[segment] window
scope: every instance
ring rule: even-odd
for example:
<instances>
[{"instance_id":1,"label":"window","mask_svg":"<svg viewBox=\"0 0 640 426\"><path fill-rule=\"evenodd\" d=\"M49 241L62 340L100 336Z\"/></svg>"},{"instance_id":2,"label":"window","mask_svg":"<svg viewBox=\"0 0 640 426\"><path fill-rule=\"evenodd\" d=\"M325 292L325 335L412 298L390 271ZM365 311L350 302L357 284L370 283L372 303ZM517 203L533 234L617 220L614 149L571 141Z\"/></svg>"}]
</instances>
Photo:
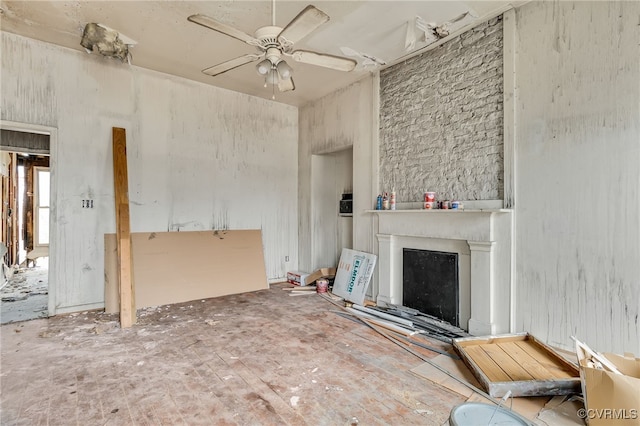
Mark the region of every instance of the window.
<instances>
[{"instance_id":1,"label":"window","mask_svg":"<svg viewBox=\"0 0 640 426\"><path fill-rule=\"evenodd\" d=\"M35 242L34 246L49 246L49 240L50 192L50 173L49 168L41 167L34 167L35 177L35 184L36 194L34 207L35 227Z\"/></svg>"}]
</instances>

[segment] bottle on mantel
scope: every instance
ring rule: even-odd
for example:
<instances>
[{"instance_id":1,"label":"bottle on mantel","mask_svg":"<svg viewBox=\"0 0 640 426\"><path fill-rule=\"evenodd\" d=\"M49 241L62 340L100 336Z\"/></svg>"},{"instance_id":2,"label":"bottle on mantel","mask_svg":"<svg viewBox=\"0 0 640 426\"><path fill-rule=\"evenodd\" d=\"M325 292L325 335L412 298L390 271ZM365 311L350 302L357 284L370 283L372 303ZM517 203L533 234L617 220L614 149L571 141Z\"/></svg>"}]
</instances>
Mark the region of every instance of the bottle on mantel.
<instances>
[{"instance_id":1,"label":"bottle on mantel","mask_svg":"<svg viewBox=\"0 0 640 426\"><path fill-rule=\"evenodd\" d=\"M390 194L390 209L392 210L396 210L396 193L394 189Z\"/></svg>"}]
</instances>

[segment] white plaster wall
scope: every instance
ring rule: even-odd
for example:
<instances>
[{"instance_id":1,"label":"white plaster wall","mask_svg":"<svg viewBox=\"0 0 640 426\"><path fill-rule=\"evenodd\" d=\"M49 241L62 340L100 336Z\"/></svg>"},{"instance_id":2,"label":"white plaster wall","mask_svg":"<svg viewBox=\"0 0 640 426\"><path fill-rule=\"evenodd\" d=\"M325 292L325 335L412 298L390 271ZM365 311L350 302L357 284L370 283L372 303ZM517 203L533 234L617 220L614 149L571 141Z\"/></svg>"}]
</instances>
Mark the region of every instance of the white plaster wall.
<instances>
[{"instance_id":1,"label":"white plaster wall","mask_svg":"<svg viewBox=\"0 0 640 426\"><path fill-rule=\"evenodd\" d=\"M640 3L636 2L531 2L517 10L516 71L516 227L517 329L529 331L552 345L567 348L573 344L569 336L574 335L599 351L640 353L640 88Z\"/></svg>"},{"instance_id":2,"label":"white plaster wall","mask_svg":"<svg viewBox=\"0 0 640 426\"><path fill-rule=\"evenodd\" d=\"M334 218L338 206L334 190L319 193L324 173L313 173L312 155L335 153L351 147L353 159L353 249L372 253L376 250L373 229L373 215L364 211L373 208L377 191L377 124L376 119L378 112L376 104L378 85L376 77L368 77L303 107L299 111L299 149L298 153L299 169L299 230L300 240L299 251L300 269L310 271L327 265L315 263L319 260L314 254L318 244L335 247L338 245L338 234L334 234L329 242L325 237L322 224L314 220L313 207L329 203ZM321 167L317 162L314 167ZM346 166L340 170L347 170Z\"/></svg>"},{"instance_id":3,"label":"white plaster wall","mask_svg":"<svg viewBox=\"0 0 640 426\"><path fill-rule=\"evenodd\" d=\"M57 288L55 307L62 312L101 306L103 302L104 264L103 234L115 231L111 137L111 127L125 127L127 135L132 232L214 229L262 229L268 279L284 277L286 273L285 256L290 256L289 265L297 265L297 177L297 108L134 67L97 56L62 48L2 32L2 120L51 126L58 129L58 146L54 147L57 193L52 203L53 222L58 231L52 268ZM84 197L95 199L95 209L81 209L81 201ZM175 265L181 269L198 265Z\"/></svg>"}]
</instances>

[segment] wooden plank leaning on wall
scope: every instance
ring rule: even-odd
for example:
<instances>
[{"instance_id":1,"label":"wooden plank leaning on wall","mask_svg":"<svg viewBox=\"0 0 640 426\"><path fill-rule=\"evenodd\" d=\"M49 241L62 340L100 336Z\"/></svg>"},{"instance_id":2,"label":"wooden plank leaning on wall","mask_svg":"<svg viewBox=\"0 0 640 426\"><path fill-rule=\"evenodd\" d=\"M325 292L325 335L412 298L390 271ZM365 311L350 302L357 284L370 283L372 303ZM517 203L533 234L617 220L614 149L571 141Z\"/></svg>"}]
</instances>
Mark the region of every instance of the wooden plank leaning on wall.
<instances>
[{"instance_id":1,"label":"wooden plank leaning on wall","mask_svg":"<svg viewBox=\"0 0 640 426\"><path fill-rule=\"evenodd\" d=\"M128 192L128 178L126 148L126 132L124 128L112 128L113 146L114 180L116 218L116 229L120 305L120 320L122 328L127 328L136 322L135 298L132 271L132 259Z\"/></svg>"}]
</instances>

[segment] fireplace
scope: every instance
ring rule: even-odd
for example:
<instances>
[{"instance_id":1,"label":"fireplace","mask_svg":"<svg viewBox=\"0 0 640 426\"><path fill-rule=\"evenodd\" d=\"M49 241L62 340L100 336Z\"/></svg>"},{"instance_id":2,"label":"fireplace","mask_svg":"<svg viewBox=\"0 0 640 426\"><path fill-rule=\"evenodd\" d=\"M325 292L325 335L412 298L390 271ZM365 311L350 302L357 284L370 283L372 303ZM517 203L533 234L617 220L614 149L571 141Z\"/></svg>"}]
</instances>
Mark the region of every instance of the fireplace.
<instances>
[{"instance_id":1,"label":"fireplace","mask_svg":"<svg viewBox=\"0 0 640 426\"><path fill-rule=\"evenodd\" d=\"M403 248L402 273L402 286L403 292L402 305L441 319L459 327L459 294L458 271L458 254L438 251Z\"/></svg>"},{"instance_id":2,"label":"fireplace","mask_svg":"<svg viewBox=\"0 0 640 426\"><path fill-rule=\"evenodd\" d=\"M375 298L380 305L390 304L399 305L404 304L403 273L403 250L408 249L455 253L458 259L458 325L474 335L486 335L511 332L512 277L512 212L506 209L458 210L417 210L371 211L377 215L378 269L376 284L373 288Z\"/></svg>"}]
</instances>

